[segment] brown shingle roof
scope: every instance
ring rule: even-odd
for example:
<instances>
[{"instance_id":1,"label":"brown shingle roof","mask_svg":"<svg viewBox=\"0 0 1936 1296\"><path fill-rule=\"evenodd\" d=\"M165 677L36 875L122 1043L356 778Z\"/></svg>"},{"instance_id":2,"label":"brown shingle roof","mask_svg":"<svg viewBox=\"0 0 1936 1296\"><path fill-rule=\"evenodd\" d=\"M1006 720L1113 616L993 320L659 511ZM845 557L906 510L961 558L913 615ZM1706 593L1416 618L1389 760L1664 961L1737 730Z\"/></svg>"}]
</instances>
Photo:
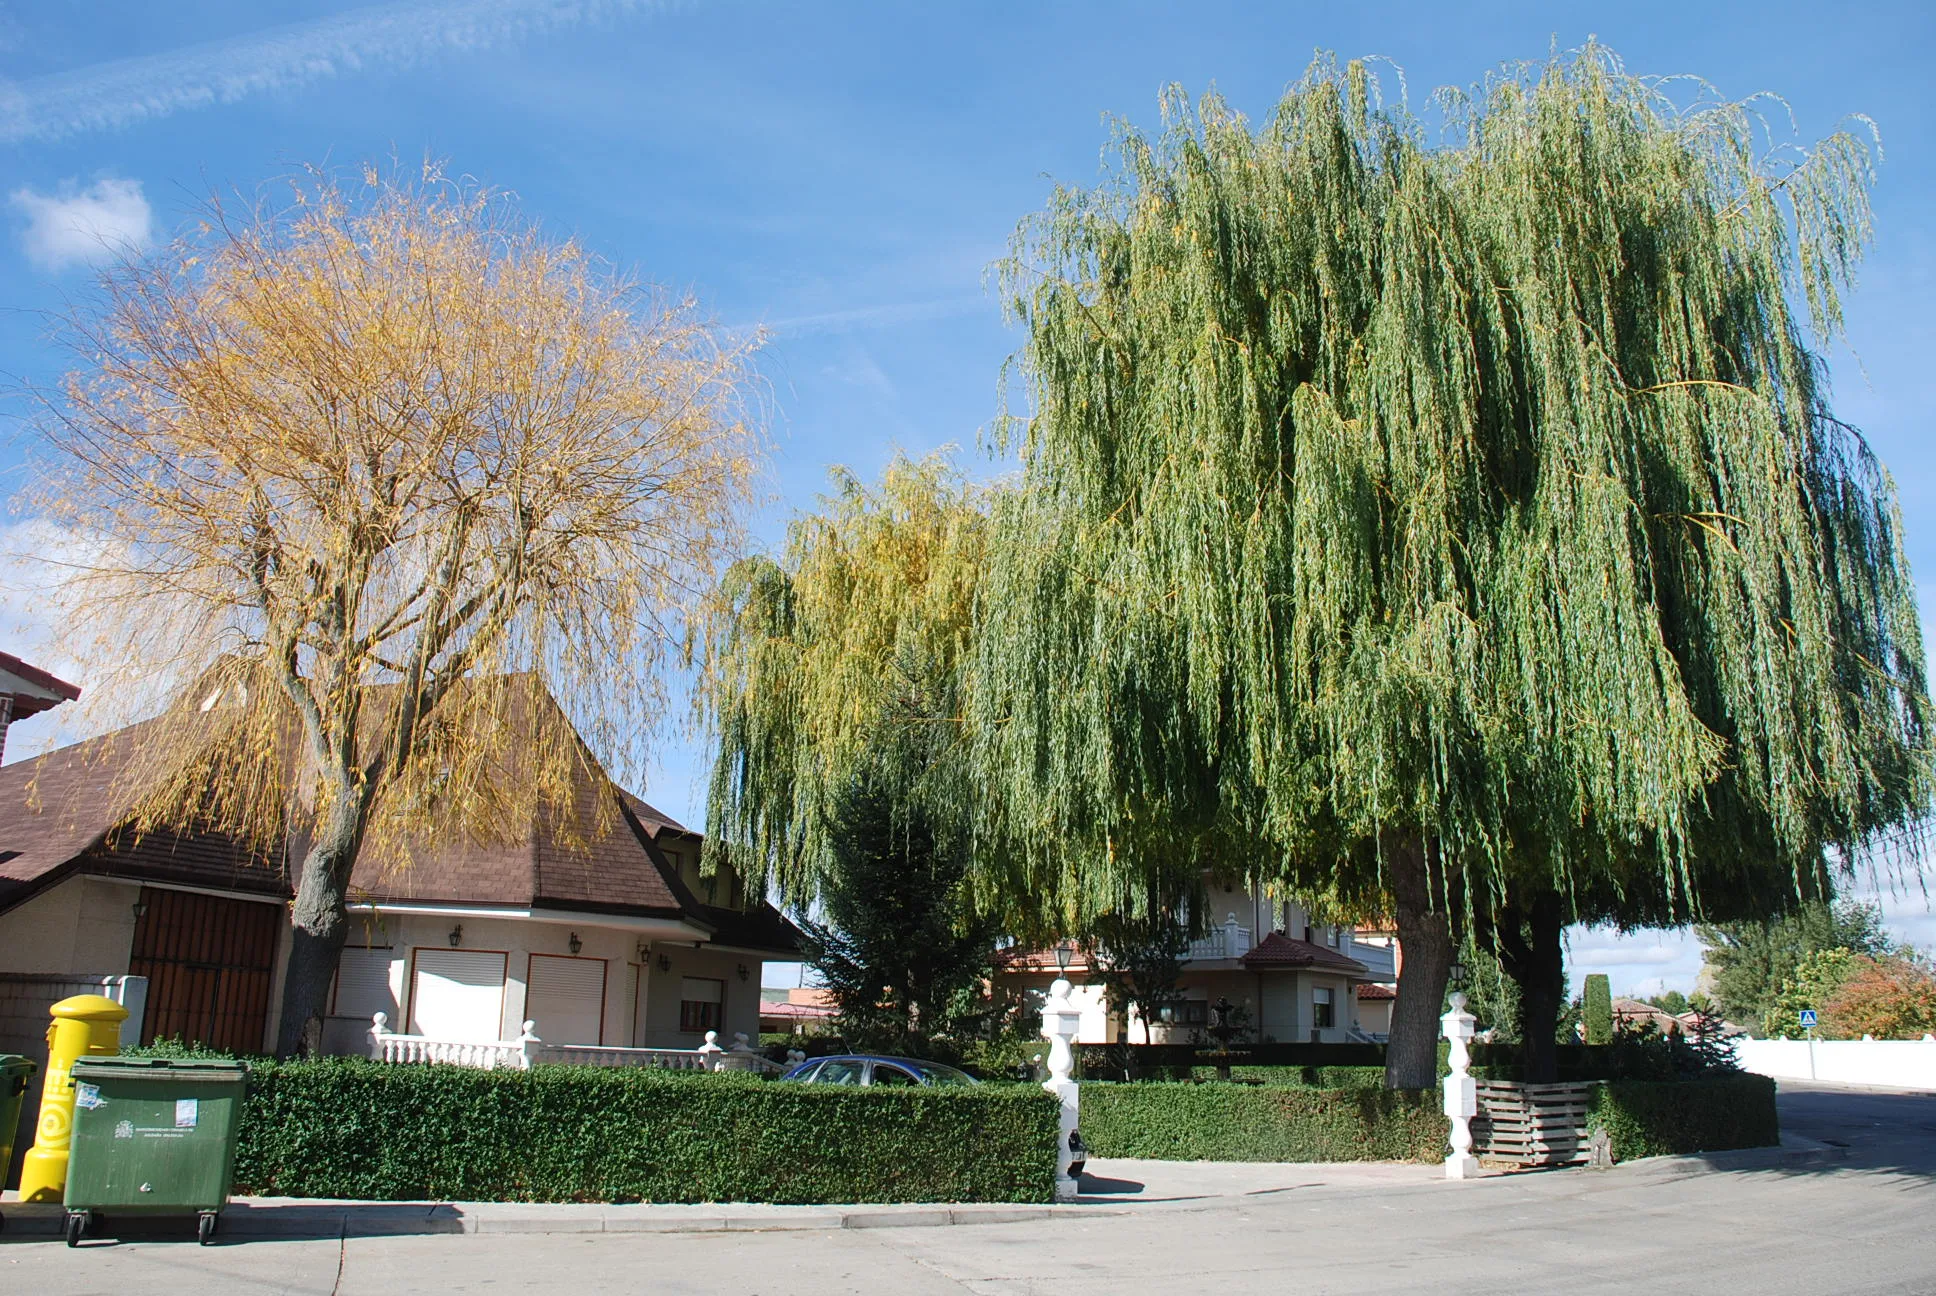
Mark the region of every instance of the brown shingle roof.
<instances>
[{"instance_id":1,"label":"brown shingle roof","mask_svg":"<svg viewBox=\"0 0 1936 1296\"><path fill-rule=\"evenodd\" d=\"M1356 998L1361 1001L1393 1001L1397 998L1395 987L1369 982L1356 985Z\"/></svg>"},{"instance_id":2,"label":"brown shingle roof","mask_svg":"<svg viewBox=\"0 0 1936 1296\"><path fill-rule=\"evenodd\" d=\"M1240 960L1246 968L1256 969L1312 967L1362 976L1370 975L1364 965L1338 952L1313 943L1292 938L1281 932L1272 932Z\"/></svg>"},{"instance_id":3,"label":"brown shingle roof","mask_svg":"<svg viewBox=\"0 0 1936 1296\"><path fill-rule=\"evenodd\" d=\"M512 841L461 840L413 854L401 867L360 860L351 877L352 899L380 904L410 901L562 909L683 919L715 934L717 943L789 953L797 949L798 933L784 917L763 903L742 912L702 904L681 881L652 840L661 833L690 831L609 781L588 755L577 768L567 811L592 837L570 842L535 815L527 833ZM124 776L133 753L156 732L157 722L146 722L0 770L0 908L5 908L77 871L286 896L291 893L283 861L255 856L222 834L152 834L138 841L116 835L138 796ZM540 706L557 706L540 688Z\"/></svg>"}]
</instances>

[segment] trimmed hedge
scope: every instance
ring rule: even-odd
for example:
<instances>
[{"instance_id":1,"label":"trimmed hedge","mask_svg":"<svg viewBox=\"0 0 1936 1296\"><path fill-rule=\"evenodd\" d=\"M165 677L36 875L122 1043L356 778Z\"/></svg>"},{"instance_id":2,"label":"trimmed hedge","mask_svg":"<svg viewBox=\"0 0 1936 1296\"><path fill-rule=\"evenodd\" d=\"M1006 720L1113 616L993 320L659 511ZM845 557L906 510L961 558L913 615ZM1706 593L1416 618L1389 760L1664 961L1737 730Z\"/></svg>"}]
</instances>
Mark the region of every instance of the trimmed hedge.
<instances>
[{"instance_id":1,"label":"trimmed hedge","mask_svg":"<svg viewBox=\"0 0 1936 1296\"><path fill-rule=\"evenodd\" d=\"M871 1202L1052 1201L1058 1121L1056 1100L1038 1088L867 1089L767 1082L753 1075L561 1066L491 1071L454 1067L385 1065L355 1058L253 1065L235 1172L237 1193L378 1200Z\"/></svg>"},{"instance_id":2,"label":"trimmed hedge","mask_svg":"<svg viewBox=\"0 0 1936 1296\"><path fill-rule=\"evenodd\" d=\"M1432 1162L1444 1157L1449 1131L1438 1091L1390 1091L1379 1088L1313 1089L1295 1086L1142 1082L1084 1084L1081 1089L1080 1130L1092 1156L1171 1160L1272 1161L1302 1162L1399 1160Z\"/></svg>"},{"instance_id":3,"label":"trimmed hedge","mask_svg":"<svg viewBox=\"0 0 1936 1296\"><path fill-rule=\"evenodd\" d=\"M1590 1125L1607 1130L1616 1161L1652 1156L1686 1154L1775 1145L1780 1141L1775 1080L1760 1075L1742 1074L1683 1081L1614 1080L1595 1087L1590 1109Z\"/></svg>"}]
</instances>

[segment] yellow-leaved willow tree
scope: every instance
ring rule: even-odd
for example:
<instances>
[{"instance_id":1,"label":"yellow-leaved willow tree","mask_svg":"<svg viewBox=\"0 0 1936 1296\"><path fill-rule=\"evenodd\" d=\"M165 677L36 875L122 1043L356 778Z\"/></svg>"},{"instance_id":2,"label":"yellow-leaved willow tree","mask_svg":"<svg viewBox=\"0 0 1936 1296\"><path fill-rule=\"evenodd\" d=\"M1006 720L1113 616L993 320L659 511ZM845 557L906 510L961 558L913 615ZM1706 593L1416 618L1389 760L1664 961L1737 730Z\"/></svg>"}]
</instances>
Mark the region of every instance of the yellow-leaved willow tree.
<instances>
[{"instance_id":1,"label":"yellow-leaved willow tree","mask_svg":"<svg viewBox=\"0 0 1936 1296\"><path fill-rule=\"evenodd\" d=\"M506 198L427 167L421 175L299 173L242 212L219 204L165 253L109 270L96 300L68 320L77 368L39 407L47 455L33 499L46 516L84 535L91 558L73 579L96 642L133 656L146 677L179 685L128 760L140 831L189 825L232 833L297 860L279 1053L310 1047L346 933L345 891L359 852L407 859L411 846L454 832L482 839L531 827L534 812L563 837L589 831L561 802L574 779L633 757L663 698L660 666L682 638L690 595L710 587L717 561L735 546L762 447L747 361L751 342L719 331L688 301L639 284L571 243L546 236Z\"/></svg>"}]
</instances>

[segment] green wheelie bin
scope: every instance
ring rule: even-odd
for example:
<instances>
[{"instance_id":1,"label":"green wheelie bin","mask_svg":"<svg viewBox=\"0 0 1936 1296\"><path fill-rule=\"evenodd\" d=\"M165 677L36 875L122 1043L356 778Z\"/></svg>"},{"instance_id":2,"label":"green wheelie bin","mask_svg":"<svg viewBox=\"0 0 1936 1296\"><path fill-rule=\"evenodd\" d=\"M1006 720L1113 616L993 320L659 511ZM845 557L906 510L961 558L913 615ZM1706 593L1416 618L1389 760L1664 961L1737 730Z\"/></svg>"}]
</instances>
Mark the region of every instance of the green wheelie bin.
<instances>
[{"instance_id":1,"label":"green wheelie bin","mask_svg":"<svg viewBox=\"0 0 1936 1296\"><path fill-rule=\"evenodd\" d=\"M27 1057L11 1054L0 1054L0 1187L4 1187L6 1174L10 1166L15 1137L19 1124L23 1099L30 1080L38 1069L37 1063ZM0 1228L4 1228L4 1217L0 1217Z\"/></svg>"},{"instance_id":2,"label":"green wheelie bin","mask_svg":"<svg viewBox=\"0 0 1936 1296\"><path fill-rule=\"evenodd\" d=\"M199 1241L206 1246L215 1231L218 1213L228 1201L248 1069L242 1062L164 1059L90 1058L74 1064L75 1115L65 1195L67 1244L73 1247L92 1226L97 1215L197 1214Z\"/></svg>"}]
</instances>

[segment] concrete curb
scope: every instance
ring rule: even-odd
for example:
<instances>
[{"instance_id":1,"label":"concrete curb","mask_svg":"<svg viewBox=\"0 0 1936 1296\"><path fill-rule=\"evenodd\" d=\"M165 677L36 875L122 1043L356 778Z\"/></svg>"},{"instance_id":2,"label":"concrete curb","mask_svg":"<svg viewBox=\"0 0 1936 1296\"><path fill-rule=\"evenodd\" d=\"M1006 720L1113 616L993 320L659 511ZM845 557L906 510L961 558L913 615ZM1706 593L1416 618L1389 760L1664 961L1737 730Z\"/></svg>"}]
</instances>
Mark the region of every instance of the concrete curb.
<instances>
[{"instance_id":1,"label":"concrete curb","mask_svg":"<svg viewBox=\"0 0 1936 1296\"><path fill-rule=\"evenodd\" d=\"M856 1205L852 1206L351 1202L285 1198L239 1199L223 1212L217 1239L307 1239L445 1234L713 1233L946 1227L1021 1223L1150 1212L1229 1210L1249 1203L1257 1194L1212 1191L1145 1199L1098 1194L1067 1204ZM1626 1181L1678 1178L1709 1173L1806 1169L1847 1161L1848 1148L1786 1135L1780 1146L1696 1155L1658 1157L1623 1163L1605 1174ZM1384 1197L1438 1193L1462 1187L1437 1179L1397 1183L1318 1181L1286 1184L1268 1191L1320 1196L1374 1194ZM5 1238L58 1238L65 1212L59 1205L0 1202ZM111 1214L96 1236L112 1238L125 1226L129 1236L193 1239L192 1218L116 1219ZM1486 1174L1471 1185L1512 1183L1519 1175ZM1576 1170L1547 1172L1601 1179L1601 1173Z\"/></svg>"},{"instance_id":2,"label":"concrete curb","mask_svg":"<svg viewBox=\"0 0 1936 1296\"><path fill-rule=\"evenodd\" d=\"M1033 1222L1071 1214L1088 1216L1126 1214L1119 1206L1081 1204L1030 1206L998 1204L871 1206L850 1209L813 1206L748 1206L737 1209L712 1206L648 1205L626 1206L507 1203L342 1203L237 1201L223 1212L217 1239L305 1239L443 1234L499 1234L696 1233L970 1226ZM58 1205L0 1203L6 1238L60 1237L65 1210ZM193 1217L116 1218L104 1211L105 1223L92 1235L111 1239L125 1223L130 1236L193 1238Z\"/></svg>"}]
</instances>

